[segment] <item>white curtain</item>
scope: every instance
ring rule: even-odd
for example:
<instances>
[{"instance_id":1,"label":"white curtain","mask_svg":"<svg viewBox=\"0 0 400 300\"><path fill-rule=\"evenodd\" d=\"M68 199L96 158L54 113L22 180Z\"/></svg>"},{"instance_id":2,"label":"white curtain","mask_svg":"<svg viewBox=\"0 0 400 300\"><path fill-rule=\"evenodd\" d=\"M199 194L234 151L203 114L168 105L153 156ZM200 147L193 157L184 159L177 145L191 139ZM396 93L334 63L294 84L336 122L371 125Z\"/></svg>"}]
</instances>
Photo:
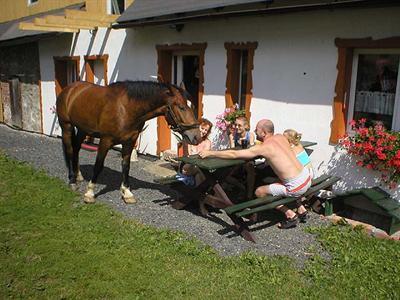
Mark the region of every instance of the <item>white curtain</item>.
<instances>
[{"instance_id":1,"label":"white curtain","mask_svg":"<svg viewBox=\"0 0 400 300\"><path fill-rule=\"evenodd\" d=\"M355 106L355 111L371 113L390 115L393 115L393 111L395 98L395 93L379 92L363 91L359 91L356 93Z\"/></svg>"}]
</instances>

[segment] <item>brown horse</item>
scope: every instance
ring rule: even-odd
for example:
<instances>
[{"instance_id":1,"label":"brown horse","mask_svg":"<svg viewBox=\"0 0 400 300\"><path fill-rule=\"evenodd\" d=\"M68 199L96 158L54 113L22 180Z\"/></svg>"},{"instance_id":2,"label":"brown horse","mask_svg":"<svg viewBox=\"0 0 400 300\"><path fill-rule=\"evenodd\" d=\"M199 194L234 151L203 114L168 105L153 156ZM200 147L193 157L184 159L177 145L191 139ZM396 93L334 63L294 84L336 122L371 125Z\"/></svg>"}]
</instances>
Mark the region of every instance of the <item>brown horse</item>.
<instances>
[{"instance_id":1,"label":"brown horse","mask_svg":"<svg viewBox=\"0 0 400 300\"><path fill-rule=\"evenodd\" d=\"M79 150L86 135L91 135L100 139L93 175L84 196L84 201L88 203L95 203L94 192L94 187L99 174L103 168L105 158L109 150L113 145L122 144L122 182L120 191L125 203L135 203L136 201L129 187L130 156L139 134L143 128L146 121L157 116L165 115L168 123L172 130L179 132L188 143L196 144L201 140L198 125L192 110L186 103L190 96L183 88L168 84L154 82L136 81L115 82L107 87L100 86L86 82L76 82L66 87L59 95L56 103L58 119L62 130L62 138L65 161L67 166L70 185L75 189L77 180L82 182L83 178L79 169Z\"/></svg>"}]
</instances>

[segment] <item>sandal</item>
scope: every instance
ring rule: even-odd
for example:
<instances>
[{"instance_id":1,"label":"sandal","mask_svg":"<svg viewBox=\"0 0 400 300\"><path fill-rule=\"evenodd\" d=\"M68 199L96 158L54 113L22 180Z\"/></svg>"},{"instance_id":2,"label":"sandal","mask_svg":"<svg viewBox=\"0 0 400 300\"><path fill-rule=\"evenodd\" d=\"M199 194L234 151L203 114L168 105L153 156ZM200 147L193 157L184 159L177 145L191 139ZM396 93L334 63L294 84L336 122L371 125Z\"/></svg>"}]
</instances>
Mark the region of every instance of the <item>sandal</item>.
<instances>
[{"instance_id":1,"label":"sandal","mask_svg":"<svg viewBox=\"0 0 400 300\"><path fill-rule=\"evenodd\" d=\"M281 222L280 223L278 227L281 229L287 229L298 226L297 225L299 220L297 215L290 219L287 219Z\"/></svg>"},{"instance_id":2,"label":"sandal","mask_svg":"<svg viewBox=\"0 0 400 300\"><path fill-rule=\"evenodd\" d=\"M302 223L306 223L307 221L310 217L308 214L308 211L303 212L305 213L299 214L298 215L299 221Z\"/></svg>"}]
</instances>

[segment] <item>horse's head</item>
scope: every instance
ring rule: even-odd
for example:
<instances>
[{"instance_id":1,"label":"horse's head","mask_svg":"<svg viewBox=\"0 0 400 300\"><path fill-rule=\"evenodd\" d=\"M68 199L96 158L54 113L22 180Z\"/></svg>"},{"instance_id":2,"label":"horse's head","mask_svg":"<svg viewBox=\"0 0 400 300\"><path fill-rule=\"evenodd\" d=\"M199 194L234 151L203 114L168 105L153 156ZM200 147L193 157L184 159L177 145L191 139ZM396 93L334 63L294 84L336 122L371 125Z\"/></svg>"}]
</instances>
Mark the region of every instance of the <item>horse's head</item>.
<instances>
[{"instance_id":1,"label":"horse's head","mask_svg":"<svg viewBox=\"0 0 400 300\"><path fill-rule=\"evenodd\" d=\"M201 140L200 132L199 128L199 124L195 117L192 109L188 106L187 101L190 100L190 96L183 88L179 88L172 85L168 85L168 90L166 94L166 100L167 106L166 115L166 119L171 129L180 133L185 141L191 144L197 145Z\"/></svg>"}]
</instances>

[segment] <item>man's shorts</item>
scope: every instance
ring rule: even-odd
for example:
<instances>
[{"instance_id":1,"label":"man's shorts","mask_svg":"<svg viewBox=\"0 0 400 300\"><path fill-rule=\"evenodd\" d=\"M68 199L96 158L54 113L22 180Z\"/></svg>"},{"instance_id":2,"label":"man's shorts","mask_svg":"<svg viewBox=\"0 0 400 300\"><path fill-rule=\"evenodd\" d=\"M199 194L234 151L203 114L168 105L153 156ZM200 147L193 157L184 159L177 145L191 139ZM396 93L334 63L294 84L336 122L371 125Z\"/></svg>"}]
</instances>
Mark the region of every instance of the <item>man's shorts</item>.
<instances>
[{"instance_id":1,"label":"man's shorts","mask_svg":"<svg viewBox=\"0 0 400 300\"><path fill-rule=\"evenodd\" d=\"M275 183L269 185L269 189L273 196L285 196L298 197L302 195L310 188L311 184L311 177L308 168L303 168L302 172L296 177L291 179L285 180L281 183Z\"/></svg>"}]
</instances>

